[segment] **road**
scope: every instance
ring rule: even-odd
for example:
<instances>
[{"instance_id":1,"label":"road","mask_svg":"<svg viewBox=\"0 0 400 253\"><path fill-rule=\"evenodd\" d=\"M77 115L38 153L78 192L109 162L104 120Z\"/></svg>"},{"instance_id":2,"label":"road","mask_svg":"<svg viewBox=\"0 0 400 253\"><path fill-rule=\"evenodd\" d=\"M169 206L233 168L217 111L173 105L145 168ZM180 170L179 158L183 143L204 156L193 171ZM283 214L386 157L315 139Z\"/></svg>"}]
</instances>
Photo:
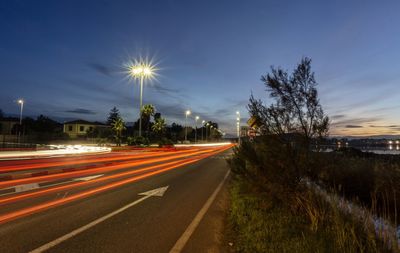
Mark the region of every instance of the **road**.
<instances>
[{"instance_id":1,"label":"road","mask_svg":"<svg viewBox=\"0 0 400 253\"><path fill-rule=\"evenodd\" d=\"M23 160L17 161L0 161L0 252L179 252L185 252L185 246L213 200L229 171L225 158L231 151L231 145L225 146L180 148L176 150L160 150L144 152L115 152L90 156Z\"/></svg>"}]
</instances>

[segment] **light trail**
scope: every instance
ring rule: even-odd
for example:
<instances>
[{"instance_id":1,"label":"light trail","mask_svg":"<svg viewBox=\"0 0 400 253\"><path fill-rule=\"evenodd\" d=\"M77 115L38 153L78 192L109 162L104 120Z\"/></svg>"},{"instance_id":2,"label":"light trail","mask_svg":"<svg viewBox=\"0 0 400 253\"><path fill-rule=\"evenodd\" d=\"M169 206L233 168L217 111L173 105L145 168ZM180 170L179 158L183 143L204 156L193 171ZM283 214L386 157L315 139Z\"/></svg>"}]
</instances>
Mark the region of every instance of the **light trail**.
<instances>
[{"instance_id":1,"label":"light trail","mask_svg":"<svg viewBox=\"0 0 400 253\"><path fill-rule=\"evenodd\" d=\"M166 161L180 158L212 151L212 149L208 149L200 151L187 153L179 155L175 155L159 158L154 159L150 159L142 161L126 162L115 165L105 166L97 168L62 173L26 178L12 180L0 182L0 188L4 188L17 185L39 182L54 180L63 179L67 177L78 177L97 173L101 173L113 171L130 167L135 166L145 165L153 163L162 162Z\"/></svg>"},{"instance_id":2,"label":"light trail","mask_svg":"<svg viewBox=\"0 0 400 253\"><path fill-rule=\"evenodd\" d=\"M79 165L91 163L95 163L115 161L121 161L133 159L137 159L150 157L165 156L172 154L183 153L192 151L192 149L188 150L184 150L172 152L171 151L163 153L155 152L148 153L144 154L138 154L126 156L111 157L83 159L67 161L59 161L49 162L33 163L22 165L8 165L0 167L0 173L5 173L33 169L44 168L60 166L75 165Z\"/></svg>"},{"instance_id":3,"label":"light trail","mask_svg":"<svg viewBox=\"0 0 400 253\"><path fill-rule=\"evenodd\" d=\"M232 147L230 144L228 147L220 148L215 150L210 154L206 154L199 158L189 158L187 162L182 162L182 161L178 164L170 166L141 175L134 177L111 183L89 190L79 193L60 199L51 201L34 206L26 208L0 216L0 224L41 211L61 205L67 203L80 199L88 197L98 193L118 187L123 185L141 180L154 175L160 174L167 171L193 163L205 158L224 151Z\"/></svg>"},{"instance_id":4,"label":"light trail","mask_svg":"<svg viewBox=\"0 0 400 253\"><path fill-rule=\"evenodd\" d=\"M108 176L105 176L91 180L87 181L76 182L72 181L66 182L64 183L71 183L67 185L57 186L51 188L43 189L33 192L20 194L16 196L8 197L0 199L0 205L6 204L26 199L43 195L68 189L88 185L93 184L105 181L122 177L137 174L151 170L168 166L175 165L190 159L191 158L187 158L187 159L170 162L169 163L156 165L140 169L116 174Z\"/></svg>"}]
</instances>

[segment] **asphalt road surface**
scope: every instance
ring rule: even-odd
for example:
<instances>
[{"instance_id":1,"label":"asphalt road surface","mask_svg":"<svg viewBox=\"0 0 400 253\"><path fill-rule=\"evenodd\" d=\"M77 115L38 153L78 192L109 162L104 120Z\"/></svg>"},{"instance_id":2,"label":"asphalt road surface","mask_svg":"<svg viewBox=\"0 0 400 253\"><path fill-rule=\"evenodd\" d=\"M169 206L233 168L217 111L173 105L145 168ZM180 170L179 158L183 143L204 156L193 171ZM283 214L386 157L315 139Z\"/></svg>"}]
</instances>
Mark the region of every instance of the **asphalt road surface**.
<instances>
[{"instance_id":1,"label":"asphalt road surface","mask_svg":"<svg viewBox=\"0 0 400 253\"><path fill-rule=\"evenodd\" d=\"M0 252L159 252L184 252L186 245L216 194L221 187L229 171L225 158L231 154L231 145L226 146L181 148L177 150L160 150L144 152L126 152L103 154L81 157L34 159L18 161L0 161Z\"/></svg>"}]
</instances>

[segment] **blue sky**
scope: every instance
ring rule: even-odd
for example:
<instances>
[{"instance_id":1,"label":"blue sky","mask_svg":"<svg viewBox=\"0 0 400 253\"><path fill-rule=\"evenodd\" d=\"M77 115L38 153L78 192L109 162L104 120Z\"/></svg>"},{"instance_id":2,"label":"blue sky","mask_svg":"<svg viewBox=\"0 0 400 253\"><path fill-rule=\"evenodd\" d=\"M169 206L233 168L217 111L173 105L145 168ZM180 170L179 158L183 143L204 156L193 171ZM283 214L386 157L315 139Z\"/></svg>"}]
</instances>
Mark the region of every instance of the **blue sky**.
<instances>
[{"instance_id":1,"label":"blue sky","mask_svg":"<svg viewBox=\"0 0 400 253\"><path fill-rule=\"evenodd\" d=\"M21 97L26 101L25 114L30 115L44 114L61 119L78 118L104 121L111 107L118 106L126 122L137 120L139 87L136 82L129 81L123 72L123 64L135 57L144 56L153 59L159 69L157 79L147 83L144 92L144 102L155 104L158 110L170 122L183 123L185 110L189 109L203 119L217 121L223 130L231 133L235 133L235 111L241 111L244 123L247 115L246 106L250 93L270 103L259 77L268 72L271 65L280 66L291 71L303 56L311 57L319 88L321 103L332 120L331 135L342 135L400 134L400 25L400 1L171 1L0 1L0 87L0 109L9 114L18 113L17 99Z\"/></svg>"}]
</instances>

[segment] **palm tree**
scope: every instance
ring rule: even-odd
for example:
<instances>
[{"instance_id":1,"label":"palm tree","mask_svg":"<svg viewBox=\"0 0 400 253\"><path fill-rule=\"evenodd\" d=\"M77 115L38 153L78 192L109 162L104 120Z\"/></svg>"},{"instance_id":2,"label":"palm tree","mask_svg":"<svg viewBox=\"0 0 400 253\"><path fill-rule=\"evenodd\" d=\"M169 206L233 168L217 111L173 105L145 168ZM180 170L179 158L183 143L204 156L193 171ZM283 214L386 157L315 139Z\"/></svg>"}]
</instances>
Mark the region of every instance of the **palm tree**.
<instances>
[{"instance_id":1,"label":"palm tree","mask_svg":"<svg viewBox=\"0 0 400 253\"><path fill-rule=\"evenodd\" d=\"M147 127L145 127L147 130L147 136L150 128L150 117L154 115L156 110L154 105L150 104L148 104L143 106L141 111L142 123Z\"/></svg>"},{"instance_id":2,"label":"palm tree","mask_svg":"<svg viewBox=\"0 0 400 253\"><path fill-rule=\"evenodd\" d=\"M117 146L121 146L121 143L122 131L126 129L125 124L122 118L120 117L119 117L115 119L112 124L112 129L115 133L115 138L117 145Z\"/></svg>"},{"instance_id":3,"label":"palm tree","mask_svg":"<svg viewBox=\"0 0 400 253\"><path fill-rule=\"evenodd\" d=\"M165 131L166 127L166 123L164 118L158 118L155 122L152 127L152 131L154 132L161 137L161 136Z\"/></svg>"}]
</instances>

